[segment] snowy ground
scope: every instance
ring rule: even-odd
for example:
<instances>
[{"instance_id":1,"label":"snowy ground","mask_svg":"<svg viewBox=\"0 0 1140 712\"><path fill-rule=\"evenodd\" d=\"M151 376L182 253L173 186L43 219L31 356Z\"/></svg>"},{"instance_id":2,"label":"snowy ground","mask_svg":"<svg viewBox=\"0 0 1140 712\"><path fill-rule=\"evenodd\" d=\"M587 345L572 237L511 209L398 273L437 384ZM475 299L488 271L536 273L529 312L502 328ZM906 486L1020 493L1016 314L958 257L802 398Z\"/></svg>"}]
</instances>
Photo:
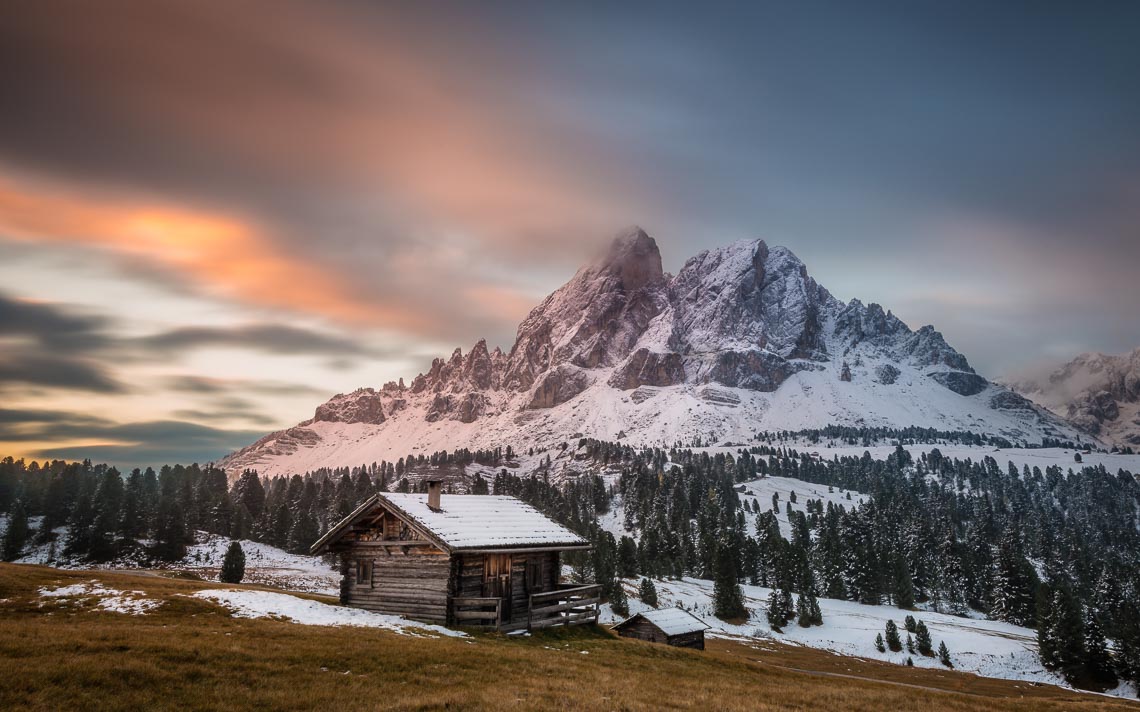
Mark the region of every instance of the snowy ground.
<instances>
[{"instance_id":1,"label":"snowy ground","mask_svg":"<svg viewBox=\"0 0 1140 712\"><path fill-rule=\"evenodd\" d=\"M678 581L656 581L660 607L680 606L693 613L710 625L709 636L762 641L772 640L826 650L839 654L902 664L910 657L916 666L939 668L939 660L904 651L879 653L874 646L876 634L884 633L887 620L896 621L905 642L904 618L908 613L928 626L935 650L943 640L949 649L955 669L990 677L1065 686L1061 678L1043 668L1037 656L1035 631L1003 622L958 617L925 611L907 612L891 606L871 606L849 601L818 598L824 621L822 626L802 628L793 622L781 633L774 632L766 621L767 599L772 589L755 586L742 586L750 618L744 625L730 625L714 617L712 603L713 585L711 581L685 578ZM626 583L631 615L649 608L635 598L637 581L629 579ZM1137 693L1131 686L1123 685L1110 694L1135 698ZM620 620L606 604L600 620L609 624Z\"/></svg>"},{"instance_id":2,"label":"snowy ground","mask_svg":"<svg viewBox=\"0 0 1140 712\"><path fill-rule=\"evenodd\" d=\"M123 591L106 587L96 580L90 582L52 588L40 588L39 593L41 598L50 600L57 605L92 605L101 610L134 615L142 615L160 606L163 601L147 598L144 591ZM45 605L42 601L41 606Z\"/></svg>"},{"instance_id":3,"label":"snowy ground","mask_svg":"<svg viewBox=\"0 0 1140 712\"><path fill-rule=\"evenodd\" d=\"M254 583L289 590L330 595L339 595L340 574L318 557L292 554L263 543L240 540L246 559L246 572L243 583ZM231 539L199 532L199 543L189 547L187 557L173 568L195 571L204 578L216 579Z\"/></svg>"},{"instance_id":4,"label":"snowy ground","mask_svg":"<svg viewBox=\"0 0 1140 712\"><path fill-rule=\"evenodd\" d=\"M240 543L246 556L245 583L253 583L288 590L337 596L339 592L340 577L336 569L318 557L293 554L263 543L241 540ZM63 555L63 543L66 539L67 528L58 528L54 552L51 544L29 544L20 558L14 563L48 565L67 570L84 569L103 569L108 570L150 568L192 572L206 579L217 579L223 557L232 539L200 532L197 536L199 542L188 547L188 554L181 562L157 567L131 559L122 559L99 564L69 559ZM30 518L33 531L38 530L42 517ZM6 516L0 514L0 534L7 528Z\"/></svg>"},{"instance_id":5,"label":"snowy ground","mask_svg":"<svg viewBox=\"0 0 1140 712\"><path fill-rule=\"evenodd\" d=\"M360 609L327 604L282 593L233 589L216 589L196 592L193 596L220 604L231 610L233 616L247 618L281 618L301 625L368 627L379 628L402 634L413 635L426 633L451 637L466 637L465 633L439 626L415 622L401 617L376 613Z\"/></svg>"}]
</instances>

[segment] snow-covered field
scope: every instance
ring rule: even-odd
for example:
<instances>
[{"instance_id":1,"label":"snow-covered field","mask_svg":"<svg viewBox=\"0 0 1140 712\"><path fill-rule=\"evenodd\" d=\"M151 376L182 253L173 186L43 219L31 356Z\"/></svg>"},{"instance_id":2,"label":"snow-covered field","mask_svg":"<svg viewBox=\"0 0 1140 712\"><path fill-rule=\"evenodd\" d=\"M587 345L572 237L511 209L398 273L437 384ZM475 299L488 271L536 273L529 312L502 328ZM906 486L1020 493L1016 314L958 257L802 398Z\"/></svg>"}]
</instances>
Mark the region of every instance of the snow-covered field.
<instances>
[{"instance_id":1,"label":"snow-covered field","mask_svg":"<svg viewBox=\"0 0 1140 712\"><path fill-rule=\"evenodd\" d=\"M160 606L163 601L147 598L144 591L125 591L109 588L94 579L90 582L52 588L40 588L39 593L41 598L52 600L57 604L66 605L73 602L83 605L93 605L102 610L133 615L142 615Z\"/></svg>"},{"instance_id":2,"label":"snow-covered field","mask_svg":"<svg viewBox=\"0 0 1140 712\"><path fill-rule=\"evenodd\" d=\"M1061 678L1043 668L1037 656L1035 631L1003 622L958 617L926 611L904 611L891 606L874 606L840 600L818 598L824 621L822 626L803 628L792 622L781 632L774 632L767 622L767 599L772 589L755 586L742 586L750 619L743 625L727 624L713 616L713 582L685 577L680 580L655 582L661 607L682 606L713 627L705 635L763 642L772 640L826 650L840 654L903 664L909 656L917 667L941 668L938 659L902 652L878 652L874 645L876 634L884 633L887 620L894 620L905 642L904 617L909 614L924 622L931 634L934 648L943 640L949 649L955 669L990 677L1065 686ZM635 597L637 581L625 581L631 615L649 608ZM1134 698L1137 692L1129 685L1122 685L1110 694ZM612 623L622 619L604 604L601 622Z\"/></svg>"},{"instance_id":3,"label":"snow-covered field","mask_svg":"<svg viewBox=\"0 0 1140 712\"><path fill-rule=\"evenodd\" d=\"M366 627L379 628L402 634L430 633L450 637L466 637L465 633L440 626L416 622L397 616L380 614L360 609L327 604L282 593L234 589L219 589L196 592L194 597L212 601L229 608L234 616L246 618L281 618L301 625Z\"/></svg>"},{"instance_id":4,"label":"snow-covered field","mask_svg":"<svg viewBox=\"0 0 1140 712\"><path fill-rule=\"evenodd\" d=\"M339 572L319 557L293 554L263 543L241 539L240 543L246 556L245 583L254 583L287 590L336 596L339 592ZM58 539L54 548L49 544L30 544L15 563L47 565L66 570L85 569L103 569L107 570L149 568L159 568L176 571L191 571L206 579L216 579L226 550L231 542L231 538L197 532L198 542L190 546L186 557L180 562L156 567L130 559L121 559L99 564L67 558L63 553L63 543L66 539L67 528L56 529ZM38 517L29 519L33 530L37 530L43 518ZM6 516L0 514L0 532L6 531Z\"/></svg>"},{"instance_id":5,"label":"snow-covered field","mask_svg":"<svg viewBox=\"0 0 1140 712\"><path fill-rule=\"evenodd\" d=\"M318 557L293 554L265 544L241 539L240 544L245 554L246 564L244 583L254 583L289 590L330 595L339 595L340 574ZM187 557L173 568L196 571L205 578L215 579L219 573L225 553L232 539L199 532L200 542L189 547Z\"/></svg>"}]
</instances>

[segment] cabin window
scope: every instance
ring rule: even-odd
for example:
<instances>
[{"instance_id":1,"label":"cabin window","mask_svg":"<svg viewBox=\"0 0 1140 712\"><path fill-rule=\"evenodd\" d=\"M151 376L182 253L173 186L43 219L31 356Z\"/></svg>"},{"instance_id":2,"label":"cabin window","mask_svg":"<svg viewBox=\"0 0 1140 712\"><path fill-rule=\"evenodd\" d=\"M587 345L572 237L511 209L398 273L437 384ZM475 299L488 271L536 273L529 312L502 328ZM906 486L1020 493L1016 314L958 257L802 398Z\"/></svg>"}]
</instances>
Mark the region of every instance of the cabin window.
<instances>
[{"instance_id":1,"label":"cabin window","mask_svg":"<svg viewBox=\"0 0 1140 712\"><path fill-rule=\"evenodd\" d=\"M373 562L369 560L357 560L356 565L356 581L357 585L373 585Z\"/></svg>"},{"instance_id":2,"label":"cabin window","mask_svg":"<svg viewBox=\"0 0 1140 712\"><path fill-rule=\"evenodd\" d=\"M528 559L526 566L526 581L528 592L542 592L544 589L544 582L542 572L543 568L541 559Z\"/></svg>"}]
</instances>

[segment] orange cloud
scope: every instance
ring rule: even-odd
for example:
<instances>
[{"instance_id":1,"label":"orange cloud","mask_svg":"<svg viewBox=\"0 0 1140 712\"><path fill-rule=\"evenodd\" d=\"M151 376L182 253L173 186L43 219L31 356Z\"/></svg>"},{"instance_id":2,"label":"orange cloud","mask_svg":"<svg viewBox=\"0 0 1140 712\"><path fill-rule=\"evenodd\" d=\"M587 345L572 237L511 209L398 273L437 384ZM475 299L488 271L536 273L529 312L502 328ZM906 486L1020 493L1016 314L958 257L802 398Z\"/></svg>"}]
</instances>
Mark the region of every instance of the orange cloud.
<instances>
[{"instance_id":1,"label":"orange cloud","mask_svg":"<svg viewBox=\"0 0 1140 712\"><path fill-rule=\"evenodd\" d=\"M329 273L282 252L256 225L231 217L166 206L118 202L99 202L61 193L33 190L0 178L0 234L23 241L76 243L104 249L171 269L211 295L238 299L262 306L288 309L347 321L389 325L404 329L415 323L417 316L404 309L365 302L355 298Z\"/></svg>"}]
</instances>

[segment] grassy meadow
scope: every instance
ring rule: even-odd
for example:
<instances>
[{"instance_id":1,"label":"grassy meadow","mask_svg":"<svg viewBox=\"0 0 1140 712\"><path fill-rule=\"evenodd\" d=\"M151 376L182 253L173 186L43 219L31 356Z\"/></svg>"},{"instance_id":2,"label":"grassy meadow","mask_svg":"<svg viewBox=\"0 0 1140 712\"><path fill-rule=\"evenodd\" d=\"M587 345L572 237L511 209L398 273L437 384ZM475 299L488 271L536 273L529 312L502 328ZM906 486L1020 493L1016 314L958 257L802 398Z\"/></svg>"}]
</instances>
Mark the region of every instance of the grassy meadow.
<instances>
[{"instance_id":1,"label":"grassy meadow","mask_svg":"<svg viewBox=\"0 0 1140 712\"><path fill-rule=\"evenodd\" d=\"M0 710L141 710L481 709L606 710L677 709L732 710L1115 710L1140 712L1136 703L1019 682L993 680L951 671L910 669L774 643L760 646L715 639L703 653L619 639L602 629L554 631L525 638L476 633L469 638L426 638L372 629L304 626L277 620L235 618L217 604L184 596L218 584L139 573L62 571L44 567L0 564ZM165 603L144 616L102 611L67 600L40 598L38 589L96 580L111 588L141 591Z\"/></svg>"}]
</instances>

